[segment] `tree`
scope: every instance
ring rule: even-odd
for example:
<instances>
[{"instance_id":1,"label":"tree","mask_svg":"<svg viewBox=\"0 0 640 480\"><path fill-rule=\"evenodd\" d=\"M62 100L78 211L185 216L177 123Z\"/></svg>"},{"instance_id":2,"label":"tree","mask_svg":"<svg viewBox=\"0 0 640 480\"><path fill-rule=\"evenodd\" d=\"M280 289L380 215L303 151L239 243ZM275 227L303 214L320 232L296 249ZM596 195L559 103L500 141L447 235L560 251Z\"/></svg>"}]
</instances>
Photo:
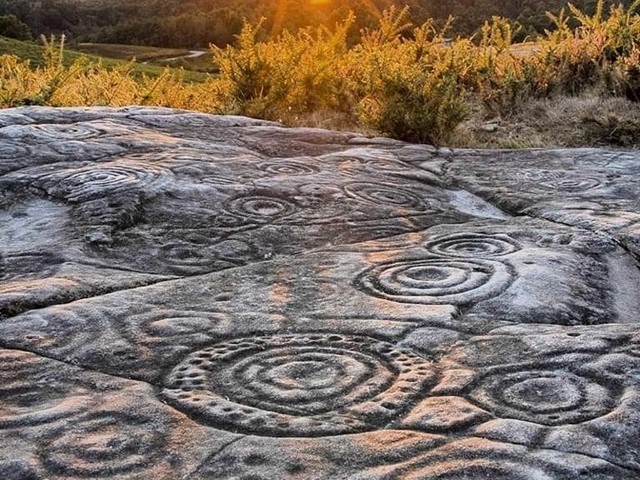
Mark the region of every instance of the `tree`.
<instances>
[{"instance_id":1,"label":"tree","mask_svg":"<svg viewBox=\"0 0 640 480\"><path fill-rule=\"evenodd\" d=\"M15 15L11 14L9 15L0 16L0 36L3 36L20 40L31 40L32 36L30 28L26 24L20 21Z\"/></svg>"}]
</instances>

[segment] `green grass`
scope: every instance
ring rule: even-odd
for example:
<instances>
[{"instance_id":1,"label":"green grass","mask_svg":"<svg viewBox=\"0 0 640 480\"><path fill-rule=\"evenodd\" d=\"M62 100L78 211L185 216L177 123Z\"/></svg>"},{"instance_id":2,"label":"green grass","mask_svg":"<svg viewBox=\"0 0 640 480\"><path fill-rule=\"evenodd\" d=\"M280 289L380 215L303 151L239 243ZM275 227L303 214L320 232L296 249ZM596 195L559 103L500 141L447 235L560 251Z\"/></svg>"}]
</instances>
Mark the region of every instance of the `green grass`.
<instances>
[{"instance_id":1,"label":"green grass","mask_svg":"<svg viewBox=\"0 0 640 480\"><path fill-rule=\"evenodd\" d=\"M3 37L0 37L0 55L14 55L22 59L30 61L32 66L36 67L40 67L44 65L44 47L35 43L20 41ZM96 62L101 62L104 67L111 68L121 65L124 63L129 63L125 57L115 58L110 58L106 56L91 54L65 48L63 62L65 66L70 66L76 61L81 58L87 58ZM158 77L164 72L165 68L161 66L138 63L133 63L132 67L134 74L139 76L144 75L152 77ZM209 77L206 73L190 70L185 68L182 73L185 81L190 82L200 82L205 81ZM177 68L171 68L168 70L178 73ZM174 50L178 52L184 52L184 50Z\"/></svg>"},{"instance_id":2,"label":"green grass","mask_svg":"<svg viewBox=\"0 0 640 480\"><path fill-rule=\"evenodd\" d=\"M86 54L128 61L134 60L138 62L147 62L188 55L189 49L179 49L161 48L141 46L117 44L87 43L69 45L72 49Z\"/></svg>"},{"instance_id":3,"label":"green grass","mask_svg":"<svg viewBox=\"0 0 640 480\"><path fill-rule=\"evenodd\" d=\"M96 56L105 57L128 61L134 60L141 63L163 67L180 68L194 72L211 73L218 73L213 61L213 57L211 53L207 52L200 56L196 57L187 58L192 52L192 50L186 49L174 49L154 47L114 44L88 43L81 43L76 45L72 45L71 48L78 51Z\"/></svg>"}]
</instances>

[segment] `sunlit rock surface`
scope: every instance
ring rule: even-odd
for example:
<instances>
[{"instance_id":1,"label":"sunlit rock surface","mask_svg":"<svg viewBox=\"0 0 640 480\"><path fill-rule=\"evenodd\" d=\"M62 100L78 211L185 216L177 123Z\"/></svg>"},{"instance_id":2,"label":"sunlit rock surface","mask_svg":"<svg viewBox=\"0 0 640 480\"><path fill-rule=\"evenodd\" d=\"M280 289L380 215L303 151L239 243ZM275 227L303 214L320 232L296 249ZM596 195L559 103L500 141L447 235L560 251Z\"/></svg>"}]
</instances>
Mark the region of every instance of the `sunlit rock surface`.
<instances>
[{"instance_id":1,"label":"sunlit rock surface","mask_svg":"<svg viewBox=\"0 0 640 480\"><path fill-rule=\"evenodd\" d=\"M640 478L640 172L640 152L587 150L499 152L451 151L313 129L287 129L269 122L158 109L67 109L25 108L0 111L0 478L14 480L61 479L458 479L527 480Z\"/></svg>"}]
</instances>

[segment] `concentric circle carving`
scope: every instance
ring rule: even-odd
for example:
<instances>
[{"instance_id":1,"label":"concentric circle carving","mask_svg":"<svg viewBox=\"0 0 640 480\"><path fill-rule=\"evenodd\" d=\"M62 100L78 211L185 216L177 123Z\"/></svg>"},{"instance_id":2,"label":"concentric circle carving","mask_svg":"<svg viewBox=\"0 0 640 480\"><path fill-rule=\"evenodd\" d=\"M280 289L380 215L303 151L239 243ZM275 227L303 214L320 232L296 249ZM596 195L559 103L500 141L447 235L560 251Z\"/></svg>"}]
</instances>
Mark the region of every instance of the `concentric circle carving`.
<instances>
[{"instance_id":1,"label":"concentric circle carving","mask_svg":"<svg viewBox=\"0 0 640 480\"><path fill-rule=\"evenodd\" d=\"M382 206L400 208L418 211L422 211L430 209L429 201L417 193L397 185L388 185L375 183L357 182L353 182L344 186L345 193L352 198L367 203Z\"/></svg>"},{"instance_id":2,"label":"concentric circle carving","mask_svg":"<svg viewBox=\"0 0 640 480\"><path fill-rule=\"evenodd\" d=\"M318 436L342 434L376 429L404 411L434 378L430 362L411 352L398 349L392 345L369 337L337 335L284 335L241 339L216 345L192 354L174 368L168 377L163 395L174 406L216 427L256 434L274 436Z\"/></svg>"},{"instance_id":3,"label":"concentric circle carving","mask_svg":"<svg viewBox=\"0 0 640 480\"><path fill-rule=\"evenodd\" d=\"M18 158L26 155L28 151L25 147L8 143L3 142L0 146L0 159L9 159Z\"/></svg>"},{"instance_id":4,"label":"concentric circle carving","mask_svg":"<svg viewBox=\"0 0 640 480\"><path fill-rule=\"evenodd\" d=\"M431 258L425 259L392 262L375 266L362 273L356 280L356 285L362 288L369 294L389 300L407 303L442 304L469 304L498 295L510 285L512 276L508 266L499 262L480 259L447 259Z\"/></svg>"},{"instance_id":5,"label":"concentric circle carving","mask_svg":"<svg viewBox=\"0 0 640 480\"><path fill-rule=\"evenodd\" d=\"M603 186L603 179L573 171L553 170L549 170L531 168L527 169L520 169L513 171L507 172L507 178L517 183L524 182L530 184L529 189L539 193L553 191L557 191L569 193L578 193L588 191Z\"/></svg>"},{"instance_id":6,"label":"concentric circle carving","mask_svg":"<svg viewBox=\"0 0 640 480\"><path fill-rule=\"evenodd\" d=\"M603 185L600 179L592 177L578 177L576 178L570 178L554 179L541 182L540 185L545 188L552 190L557 190L572 193L577 193L595 189Z\"/></svg>"},{"instance_id":7,"label":"concentric circle carving","mask_svg":"<svg viewBox=\"0 0 640 480\"><path fill-rule=\"evenodd\" d=\"M105 133L103 129L97 128L96 126L85 123L75 123L71 124L51 124L31 125L24 127L33 131L35 136L43 139L52 141L65 140L84 140L101 136Z\"/></svg>"},{"instance_id":8,"label":"concentric circle carving","mask_svg":"<svg viewBox=\"0 0 640 480\"><path fill-rule=\"evenodd\" d=\"M140 474L158 460L153 458L163 440L162 435L153 427L150 420L136 415L117 412L96 412L70 425L71 430L65 430L47 445L43 453L44 464L53 471L67 475L89 477L122 474Z\"/></svg>"},{"instance_id":9,"label":"concentric circle carving","mask_svg":"<svg viewBox=\"0 0 640 480\"><path fill-rule=\"evenodd\" d=\"M294 214L298 209L296 205L289 201L281 198L262 195L249 196L239 197L232 200L227 204L227 211L232 214L250 221L271 221L286 218Z\"/></svg>"},{"instance_id":10,"label":"concentric circle carving","mask_svg":"<svg viewBox=\"0 0 640 480\"><path fill-rule=\"evenodd\" d=\"M514 253L521 248L517 242L506 235L491 235L472 233L459 233L441 237L428 242L425 246L431 253L442 256L465 258L489 258L507 255Z\"/></svg>"},{"instance_id":11,"label":"concentric circle carving","mask_svg":"<svg viewBox=\"0 0 640 480\"><path fill-rule=\"evenodd\" d=\"M158 251L158 260L162 267L165 267L168 271L182 275L192 275L205 273L226 268L235 264L221 259L220 254L222 249L217 248L216 243L206 244L189 243L180 241L174 241L161 246ZM250 251L247 246L246 251Z\"/></svg>"},{"instance_id":12,"label":"concentric circle carving","mask_svg":"<svg viewBox=\"0 0 640 480\"><path fill-rule=\"evenodd\" d=\"M229 320L226 314L215 312L155 308L150 311L130 317L125 326L125 333L134 342L160 349L177 349L187 347L196 347L211 343L216 332L220 330L222 326L228 325Z\"/></svg>"},{"instance_id":13,"label":"concentric circle carving","mask_svg":"<svg viewBox=\"0 0 640 480\"><path fill-rule=\"evenodd\" d=\"M163 169L149 165L140 165L124 163L114 163L96 165L70 170L54 172L40 176L40 180L51 195L60 196L74 202L80 202L100 197L106 194L112 194L131 191L157 181L166 173Z\"/></svg>"},{"instance_id":14,"label":"concentric circle carving","mask_svg":"<svg viewBox=\"0 0 640 480\"><path fill-rule=\"evenodd\" d=\"M280 160L276 161L265 162L258 165L257 168L266 173L273 175L306 175L318 173L320 169L313 165L299 161L289 160Z\"/></svg>"},{"instance_id":15,"label":"concentric circle carving","mask_svg":"<svg viewBox=\"0 0 640 480\"><path fill-rule=\"evenodd\" d=\"M1 350L0 357L0 429L25 428L52 422L69 417L82 411L88 403L88 397L72 390L68 389L59 382L51 382L50 364L48 360L23 351L13 350ZM46 384L43 380L49 380Z\"/></svg>"},{"instance_id":16,"label":"concentric circle carving","mask_svg":"<svg viewBox=\"0 0 640 480\"><path fill-rule=\"evenodd\" d=\"M550 426L579 423L604 415L610 411L614 403L615 394L606 386L592 379L561 370L529 370L507 373L499 373L486 377L470 397L484 408L501 417L518 419Z\"/></svg>"}]
</instances>

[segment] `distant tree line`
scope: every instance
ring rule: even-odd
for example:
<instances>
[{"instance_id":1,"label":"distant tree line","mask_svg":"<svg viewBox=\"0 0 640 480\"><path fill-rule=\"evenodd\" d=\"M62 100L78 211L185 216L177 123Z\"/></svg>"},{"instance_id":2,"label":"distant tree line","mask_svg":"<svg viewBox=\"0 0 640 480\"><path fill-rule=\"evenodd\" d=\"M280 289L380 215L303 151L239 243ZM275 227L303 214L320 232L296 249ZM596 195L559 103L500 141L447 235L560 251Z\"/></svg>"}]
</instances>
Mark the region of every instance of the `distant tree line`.
<instances>
[{"instance_id":1,"label":"distant tree line","mask_svg":"<svg viewBox=\"0 0 640 480\"><path fill-rule=\"evenodd\" d=\"M71 41L136 44L166 47L205 47L212 43L221 46L232 43L245 21L254 22L265 16L265 32L274 33L307 25L332 24L346 16L350 10L358 17L352 33L355 37L361 28L374 25L380 12L395 3L401 6L408 3L413 21L420 23L429 18L435 18L440 26L445 24L449 16L455 16L450 36L472 34L491 16L501 16L512 20L518 27L518 39L530 38L554 26L544 12L549 11L557 12L566 4L566 0L450 0L443 2L428 0L409 0L397 2L393 0L330 0L326 2L315 2L308 0L174 0L96 0L91 2L78 0L0 0L0 35L23 39L44 34L66 34ZM574 0L574 4L588 13L593 10L596 0ZM622 0L622 4L630 4L632 0Z\"/></svg>"},{"instance_id":2,"label":"distant tree line","mask_svg":"<svg viewBox=\"0 0 640 480\"><path fill-rule=\"evenodd\" d=\"M21 40L32 40L32 35L29 26L17 18L17 16L13 14L7 15L0 15L0 36Z\"/></svg>"}]
</instances>

